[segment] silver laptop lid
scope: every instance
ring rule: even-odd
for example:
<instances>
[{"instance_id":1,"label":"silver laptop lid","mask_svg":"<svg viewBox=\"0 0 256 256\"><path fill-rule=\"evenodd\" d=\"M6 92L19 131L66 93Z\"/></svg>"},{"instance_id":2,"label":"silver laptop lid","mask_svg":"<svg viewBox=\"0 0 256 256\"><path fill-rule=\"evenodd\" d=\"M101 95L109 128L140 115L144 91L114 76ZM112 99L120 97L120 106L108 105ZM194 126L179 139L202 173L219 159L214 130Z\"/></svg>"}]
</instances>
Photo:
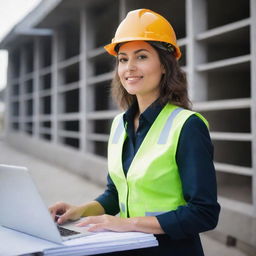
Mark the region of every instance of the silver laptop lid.
<instances>
[{"instance_id":1,"label":"silver laptop lid","mask_svg":"<svg viewBox=\"0 0 256 256\"><path fill-rule=\"evenodd\" d=\"M0 225L51 241L58 243L62 243L62 239L52 218L47 208L44 204L28 172L27 168L18 166L0 165L0 208L1 206L0 215Z\"/></svg>"}]
</instances>

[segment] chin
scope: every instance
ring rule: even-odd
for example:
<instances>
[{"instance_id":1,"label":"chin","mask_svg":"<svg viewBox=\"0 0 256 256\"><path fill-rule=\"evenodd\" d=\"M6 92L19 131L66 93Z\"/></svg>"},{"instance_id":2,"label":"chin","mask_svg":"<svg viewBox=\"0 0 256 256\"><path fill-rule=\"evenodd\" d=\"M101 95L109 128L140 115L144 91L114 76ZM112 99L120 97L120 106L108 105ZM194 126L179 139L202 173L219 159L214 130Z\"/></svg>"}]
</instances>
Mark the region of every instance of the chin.
<instances>
[{"instance_id":1,"label":"chin","mask_svg":"<svg viewBox=\"0 0 256 256\"><path fill-rule=\"evenodd\" d=\"M136 96L137 93L128 91L126 92L130 95Z\"/></svg>"},{"instance_id":2,"label":"chin","mask_svg":"<svg viewBox=\"0 0 256 256\"><path fill-rule=\"evenodd\" d=\"M138 91L133 89L127 88L125 88L128 94L132 95L136 95L138 92Z\"/></svg>"}]
</instances>

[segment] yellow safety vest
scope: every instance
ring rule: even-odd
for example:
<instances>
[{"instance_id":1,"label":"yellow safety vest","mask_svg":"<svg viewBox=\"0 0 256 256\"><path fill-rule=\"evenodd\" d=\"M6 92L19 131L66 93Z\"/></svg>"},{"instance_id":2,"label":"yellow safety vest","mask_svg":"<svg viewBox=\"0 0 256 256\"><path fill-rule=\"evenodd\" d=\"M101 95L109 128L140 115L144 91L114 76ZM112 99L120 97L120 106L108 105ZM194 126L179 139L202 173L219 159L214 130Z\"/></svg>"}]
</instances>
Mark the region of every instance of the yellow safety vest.
<instances>
[{"instance_id":1,"label":"yellow safety vest","mask_svg":"<svg viewBox=\"0 0 256 256\"><path fill-rule=\"evenodd\" d=\"M116 186L118 193L120 212L120 217L151 216L155 216L168 211L177 209L177 207L186 204L183 195L182 186L176 161L176 151L181 130L185 122L191 115L195 114L201 118L208 127L208 123L204 117L197 113L169 104L167 104L161 111L149 130L135 156L130 166L126 178L123 170L122 159L122 152L123 146L126 136L125 126L123 122L123 114L117 115L112 124L108 147L108 168L110 176Z\"/></svg>"}]
</instances>

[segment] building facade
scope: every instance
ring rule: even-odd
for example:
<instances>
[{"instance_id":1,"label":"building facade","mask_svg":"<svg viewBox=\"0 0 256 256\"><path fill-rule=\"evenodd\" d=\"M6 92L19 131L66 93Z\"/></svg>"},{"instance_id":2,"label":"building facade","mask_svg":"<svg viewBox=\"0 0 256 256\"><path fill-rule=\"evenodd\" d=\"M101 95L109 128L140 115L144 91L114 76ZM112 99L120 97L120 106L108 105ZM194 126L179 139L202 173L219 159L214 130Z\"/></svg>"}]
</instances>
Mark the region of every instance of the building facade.
<instances>
[{"instance_id":1,"label":"building facade","mask_svg":"<svg viewBox=\"0 0 256 256\"><path fill-rule=\"evenodd\" d=\"M110 86L115 60L104 51L103 46L110 42L119 23L131 9L149 8L165 16L174 27L182 53L180 64L187 74L189 85L189 93L195 110L201 112L209 121L211 135L215 149L215 165L217 173L219 200L222 206L220 221L216 231L210 234L224 240L232 241L245 250L253 250L256 244L256 77L256 0L181 0L159 1L149 0L44 0L5 37L0 44L0 48L7 49L9 53L8 84L6 91L6 139L16 147L63 166L101 184L105 184L107 167L106 160L108 135L112 119L119 111L110 97Z\"/></svg>"}]
</instances>

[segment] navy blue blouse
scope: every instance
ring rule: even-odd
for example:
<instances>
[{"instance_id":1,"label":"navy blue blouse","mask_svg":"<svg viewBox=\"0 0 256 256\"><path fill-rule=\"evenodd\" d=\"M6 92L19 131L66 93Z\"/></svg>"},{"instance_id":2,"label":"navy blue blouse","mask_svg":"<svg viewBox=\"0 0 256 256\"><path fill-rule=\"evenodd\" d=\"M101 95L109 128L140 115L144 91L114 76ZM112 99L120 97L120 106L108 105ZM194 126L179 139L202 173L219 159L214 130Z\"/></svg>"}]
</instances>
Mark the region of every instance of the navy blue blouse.
<instances>
[{"instance_id":1,"label":"navy blue blouse","mask_svg":"<svg viewBox=\"0 0 256 256\"><path fill-rule=\"evenodd\" d=\"M180 135L176 156L176 159L182 183L183 192L187 205L178 207L178 209L156 216L159 222L166 235L157 235L159 242L159 247L146 249L134 250L132 255L156 255L157 253L162 256L167 255L179 256L183 255L204 256L199 236L199 233L212 229L217 225L220 207L217 201L217 195L215 169L213 163L213 146L210 138L208 129L202 120L194 114L185 122ZM124 122L127 122L127 126L126 131L128 135L123 146L123 169L126 174L133 159L148 131L163 107L157 100L140 115L138 129L134 133L134 117L138 110L137 103L130 107L124 115ZM118 196L116 187L108 174L107 180L108 180L106 191L96 199L104 208L107 214L116 215L119 211Z\"/></svg>"}]
</instances>

